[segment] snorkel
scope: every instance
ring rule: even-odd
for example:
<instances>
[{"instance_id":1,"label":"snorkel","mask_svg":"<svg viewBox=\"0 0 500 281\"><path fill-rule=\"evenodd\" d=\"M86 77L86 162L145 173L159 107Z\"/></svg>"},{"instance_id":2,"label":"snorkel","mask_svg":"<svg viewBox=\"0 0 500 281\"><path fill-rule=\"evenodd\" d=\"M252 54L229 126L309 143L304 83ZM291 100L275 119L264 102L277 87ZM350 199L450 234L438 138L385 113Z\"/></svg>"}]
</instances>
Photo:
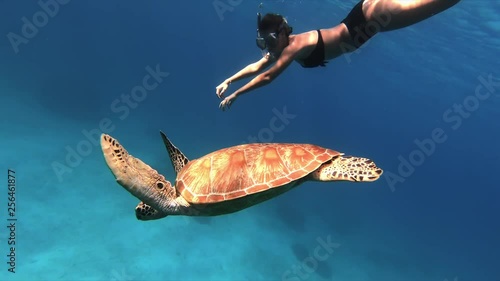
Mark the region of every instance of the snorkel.
<instances>
[{"instance_id":1,"label":"snorkel","mask_svg":"<svg viewBox=\"0 0 500 281\"><path fill-rule=\"evenodd\" d=\"M261 20L261 15L260 11L258 12L257 13L257 30L256 43L259 48L263 51L266 49L267 45L264 38L262 36L260 32ZM259 9L262 9L263 3L260 3L259 5Z\"/></svg>"}]
</instances>

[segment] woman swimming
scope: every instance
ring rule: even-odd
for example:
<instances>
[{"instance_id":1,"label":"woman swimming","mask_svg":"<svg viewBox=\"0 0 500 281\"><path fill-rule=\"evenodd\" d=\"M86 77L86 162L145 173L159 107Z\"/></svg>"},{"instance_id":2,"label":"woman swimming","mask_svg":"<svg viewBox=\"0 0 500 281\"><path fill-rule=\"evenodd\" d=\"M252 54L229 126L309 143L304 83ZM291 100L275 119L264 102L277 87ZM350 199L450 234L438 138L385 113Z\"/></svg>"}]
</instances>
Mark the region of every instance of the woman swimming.
<instances>
[{"instance_id":1,"label":"woman swimming","mask_svg":"<svg viewBox=\"0 0 500 281\"><path fill-rule=\"evenodd\" d=\"M233 82L258 74L249 82L222 100L219 106L223 111L230 108L238 96L270 83L278 76L294 61L306 68L325 66L326 62L347 53L354 52L376 34L406 27L427 19L457 4L461 0L361 0L339 24L331 28L314 30L292 35L292 29L282 15L276 14L266 14L263 18L258 13L258 32L256 41L259 48L267 52L260 60L248 65L216 87L216 93L219 98L223 98L228 86Z\"/></svg>"}]
</instances>

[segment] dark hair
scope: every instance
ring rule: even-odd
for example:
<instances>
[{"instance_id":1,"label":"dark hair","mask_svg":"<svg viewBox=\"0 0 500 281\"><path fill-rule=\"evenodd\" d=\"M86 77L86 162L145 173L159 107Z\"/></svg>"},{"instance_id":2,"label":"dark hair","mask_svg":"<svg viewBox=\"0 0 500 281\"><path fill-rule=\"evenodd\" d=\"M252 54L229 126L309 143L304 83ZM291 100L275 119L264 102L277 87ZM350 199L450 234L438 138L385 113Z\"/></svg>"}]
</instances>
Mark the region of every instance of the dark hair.
<instances>
[{"instance_id":1,"label":"dark hair","mask_svg":"<svg viewBox=\"0 0 500 281\"><path fill-rule=\"evenodd\" d=\"M280 26L285 20L283 16L278 14L268 13L262 17L261 21L258 26L259 30L262 32L278 32L278 30Z\"/></svg>"}]
</instances>

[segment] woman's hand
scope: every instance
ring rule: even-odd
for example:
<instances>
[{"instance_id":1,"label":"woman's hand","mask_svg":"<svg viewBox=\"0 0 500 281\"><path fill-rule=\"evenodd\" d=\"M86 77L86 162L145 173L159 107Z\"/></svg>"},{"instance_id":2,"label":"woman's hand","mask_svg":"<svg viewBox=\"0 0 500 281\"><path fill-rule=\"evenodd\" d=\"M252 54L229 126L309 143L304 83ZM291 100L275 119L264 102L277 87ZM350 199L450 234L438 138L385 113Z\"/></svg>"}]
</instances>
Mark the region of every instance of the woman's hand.
<instances>
[{"instance_id":1,"label":"woman's hand","mask_svg":"<svg viewBox=\"0 0 500 281\"><path fill-rule=\"evenodd\" d=\"M229 85L231 82L224 81L224 82L220 84L220 85L216 87L216 93L219 98L222 98L224 93L227 89L229 86Z\"/></svg>"},{"instance_id":2,"label":"woman's hand","mask_svg":"<svg viewBox=\"0 0 500 281\"><path fill-rule=\"evenodd\" d=\"M236 99L236 95L233 93L227 97L220 103L219 108L223 111L228 110L234 102Z\"/></svg>"}]
</instances>

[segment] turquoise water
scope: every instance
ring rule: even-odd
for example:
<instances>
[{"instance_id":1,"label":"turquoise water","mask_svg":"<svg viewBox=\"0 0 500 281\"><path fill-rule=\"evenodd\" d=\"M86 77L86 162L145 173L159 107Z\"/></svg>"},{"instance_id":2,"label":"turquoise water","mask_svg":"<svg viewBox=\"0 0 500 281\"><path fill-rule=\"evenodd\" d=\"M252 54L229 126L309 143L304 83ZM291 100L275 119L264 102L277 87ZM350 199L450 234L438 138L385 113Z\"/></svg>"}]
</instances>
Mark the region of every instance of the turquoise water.
<instances>
[{"instance_id":1,"label":"turquoise water","mask_svg":"<svg viewBox=\"0 0 500 281\"><path fill-rule=\"evenodd\" d=\"M0 1L0 51L1 167L4 178L0 191L0 218L2 226L0 245L0 280L294 280L434 280L438 281L500 280L499 172L500 168L500 72L498 62L500 46L500 5L498 1L467 0L435 17L405 29L377 35L355 54L330 62L326 68L306 69L294 64L271 84L239 98L228 112L219 111L215 87L227 77L262 55L255 45L255 17L258 1L152 1L145 3L126 1L60 1L56 10L44 20L39 2ZM133 210L139 201L117 184L105 164L97 140L100 130L106 130L134 154L174 181L174 173L158 132L162 129L190 160L220 148L251 141L294 142L312 143L374 160L386 173L375 183L306 183L280 197L232 215L209 218L170 217L155 221L137 221ZM356 1L264 1L264 10L285 14L296 32L332 26L342 20ZM15 250L11 252L8 205L8 169L16 172ZM157 83L133 104L121 99L142 84L144 76L158 68ZM32 22L35 16L39 27L35 30L23 30L23 17ZM232 9L218 12L214 6L222 2ZM12 33L19 35L28 34L13 45ZM235 90L245 82L236 82L228 90ZM8 264L11 253L15 253L15 264ZM15 273L7 271L15 265Z\"/></svg>"}]
</instances>

